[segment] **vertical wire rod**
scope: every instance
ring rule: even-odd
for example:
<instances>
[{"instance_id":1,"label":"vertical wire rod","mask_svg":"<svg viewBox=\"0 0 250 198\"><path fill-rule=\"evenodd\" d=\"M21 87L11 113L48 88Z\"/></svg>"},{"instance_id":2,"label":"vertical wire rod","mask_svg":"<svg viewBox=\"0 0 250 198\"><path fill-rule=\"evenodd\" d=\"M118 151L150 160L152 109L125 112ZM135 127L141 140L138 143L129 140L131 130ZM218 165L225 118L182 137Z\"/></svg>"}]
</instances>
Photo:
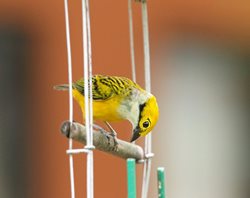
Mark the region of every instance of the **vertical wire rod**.
<instances>
[{"instance_id":1,"label":"vertical wire rod","mask_svg":"<svg viewBox=\"0 0 250 198\"><path fill-rule=\"evenodd\" d=\"M146 0L145 2L142 2L142 16L143 34L144 52L144 57L145 75L145 89L149 92L151 92L151 86L150 69L150 55L149 40L149 36L148 21L147 4Z\"/></svg>"},{"instance_id":2,"label":"vertical wire rod","mask_svg":"<svg viewBox=\"0 0 250 198\"><path fill-rule=\"evenodd\" d=\"M132 6L132 0L128 0L128 9L129 23L129 27L130 43L130 53L131 59L132 75L132 79L135 83L136 81L136 72L135 57L134 42L133 25L133 17L132 13L133 15Z\"/></svg>"},{"instance_id":3,"label":"vertical wire rod","mask_svg":"<svg viewBox=\"0 0 250 198\"><path fill-rule=\"evenodd\" d=\"M93 143L93 103L92 86L92 53L91 36L90 19L89 1L90 0L86 0L86 10L87 28L87 34L88 54L88 59L89 63L88 64L89 68L88 73L89 71L89 80L90 78L89 87L89 97L90 99L89 104L89 108L90 126L90 143L89 147L94 148Z\"/></svg>"},{"instance_id":4,"label":"vertical wire rod","mask_svg":"<svg viewBox=\"0 0 250 198\"><path fill-rule=\"evenodd\" d=\"M142 5L142 19L143 33L144 53L144 58L145 78L145 89L149 92L151 92L151 87L150 68L150 56L149 39L148 20L147 6L147 2L143 0ZM142 192L142 198L147 198L148 191L149 185L150 176L151 166L151 159L149 158L150 159L146 159L144 163L143 179ZM151 141L152 143L152 136L150 132L146 137L145 140L145 153L146 155L151 153L152 151L152 146Z\"/></svg>"},{"instance_id":5,"label":"vertical wire rod","mask_svg":"<svg viewBox=\"0 0 250 198\"><path fill-rule=\"evenodd\" d=\"M86 144L87 148L90 144L90 132L89 107L89 71L88 73L89 68L88 63L89 65L88 56L88 41L87 29L86 4L86 0L82 0L82 20L83 26L82 24L83 49L83 53L84 63L83 67L84 71L84 87L85 105L85 116L86 134Z\"/></svg>"},{"instance_id":6,"label":"vertical wire rod","mask_svg":"<svg viewBox=\"0 0 250 198\"><path fill-rule=\"evenodd\" d=\"M143 170L143 176L142 185L142 189L141 198L145 198L146 197L145 193L146 179L146 172L148 163L147 165L147 159L145 159L143 163L144 163Z\"/></svg>"},{"instance_id":7,"label":"vertical wire rod","mask_svg":"<svg viewBox=\"0 0 250 198\"><path fill-rule=\"evenodd\" d=\"M70 33L69 21L68 4L68 0L64 0L65 14L66 35L67 47L68 65L68 74L69 92L69 121L72 122L73 122L73 104L72 85L72 61L71 52ZM75 194L74 175L74 169L73 158L72 154L70 155L69 156L70 174L71 192L71 198L75 198ZM71 150L73 146L73 143L71 137L69 140L69 149Z\"/></svg>"},{"instance_id":8,"label":"vertical wire rod","mask_svg":"<svg viewBox=\"0 0 250 198\"><path fill-rule=\"evenodd\" d=\"M132 79L135 83L136 81L136 71L135 58L134 41L133 24L133 13L132 4L132 0L128 0L128 9L129 25L129 30L130 46L130 51L131 61L132 75ZM132 143L135 144L135 142Z\"/></svg>"},{"instance_id":9,"label":"vertical wire rod","mask_svg":"<svg viewBox=\"0 0 250 198\"><path fill-rule=\"evenodd\" d=\"M83 32L82 30L83 36L83 46L84 68L84 84L85 106L85 121L86 127L87 143L85 147L85 148L90 149L88 153L87 156L87 198L92 198L94 197L94 193L93 186L94 186L93 179L93 152L91 149L93 149L93 132L92 128L93 124L92 95L92 72L91 51L90 29L89 8L88 0L82 0L82 18L83 26L82 24Z\"/></svg>"},{"instance_id":10,"label":"vertical wire rod","mask_svg":"<svg viewBox=\"0 0 250 198\"><path fill-rule=\"evenodd\" d=\"M145 190L145 197L147 197L149 188L150 176L151 168L152 158L150 158L146 160L148 165L147 164L146 175Z\"/></svg>"},{"instance_id":11,"label":"vertical wire rod","mask_svg":"<svg viewBox=\"0 0 250 198\"><path fill-rule=\"evenodd\" d=\"M88 64L89 68L88 73L89 71L89 108L90 126L89 137L90 135L89 142L90 140L89 146L90 150L91 148L93 149L94 148L93 143L93 104L92 85L92 59L91 38L90 19L89 0L86 0L86 10L87 28L88 56L89 56L88 59L89 63ZM93 156L93 152L92 149L88 155L88 179L88 185L89 191L87 196L90 198L93 198L94 196L94 175Z\"/></svg>"},{"instance_id":12,"label":"vertical wire rod","mask_svg":"<svg viewBox=\"0 0 250 198\"><path fill-rule=\"evenodd\" d=\"M151 92L151 80L150 73L151 75L150 66L150 53L149 40L149 36L148 19L147 6L147 2L145 1L146 2L142 2L142 15L143 33L144 51L144 58L145 76L145 89L149 92ZM151 143L152 135L150 132L146 137L145 144L146 148L145 149L146 154L151 153L152 147Z\"/></svg>"},{"instance_id":13,"label":"vertical wire rod","mask_svg":"<svg viewBox=\"0 0 250 198\"><path fill-rule=\"evenodd\" d=\"M89 150L88 154L87 155L87 198L93 198L94 196L94 191L93 189L94 185L93 168L93 150Z\"/></svg>"}]
</instances>

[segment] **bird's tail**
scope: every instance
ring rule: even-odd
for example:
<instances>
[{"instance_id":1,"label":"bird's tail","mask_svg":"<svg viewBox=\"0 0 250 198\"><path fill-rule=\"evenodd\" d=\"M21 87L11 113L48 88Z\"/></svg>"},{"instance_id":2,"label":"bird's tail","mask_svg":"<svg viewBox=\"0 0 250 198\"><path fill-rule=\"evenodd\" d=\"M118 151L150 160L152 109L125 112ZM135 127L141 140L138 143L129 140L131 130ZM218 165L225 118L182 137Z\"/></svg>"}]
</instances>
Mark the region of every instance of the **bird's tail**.
<instances>
[{"instance_id":1,"label":"bird's tail","mask_svg":"<svg viewBox=\"0 0 250 198\"><path fill-rule=\"evenodd\" d=\"M53 88L56 90L62 91L66 91L69 90L69 85L67 84L61 84L59 85L55 85Z\"/></svg>"}]
</instances>

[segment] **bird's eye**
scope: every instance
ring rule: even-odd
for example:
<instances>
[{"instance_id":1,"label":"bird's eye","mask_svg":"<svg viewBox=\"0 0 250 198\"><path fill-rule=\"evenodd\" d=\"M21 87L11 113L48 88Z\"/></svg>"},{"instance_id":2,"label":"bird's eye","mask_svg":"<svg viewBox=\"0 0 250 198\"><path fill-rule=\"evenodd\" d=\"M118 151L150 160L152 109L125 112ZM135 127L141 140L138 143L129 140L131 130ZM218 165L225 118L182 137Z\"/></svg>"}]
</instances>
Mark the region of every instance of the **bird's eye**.
<instances>
[{"instance_id":1,"label":"bird's eye","mask_svg":"<svg viewBox=\"0 0 250 198\"><path fill-rule=\"evenodd\" d=\"M145 121L143 124L144 129L145 128L148 128L149 126L149 121Z\"/></svg>"}]
</instances>

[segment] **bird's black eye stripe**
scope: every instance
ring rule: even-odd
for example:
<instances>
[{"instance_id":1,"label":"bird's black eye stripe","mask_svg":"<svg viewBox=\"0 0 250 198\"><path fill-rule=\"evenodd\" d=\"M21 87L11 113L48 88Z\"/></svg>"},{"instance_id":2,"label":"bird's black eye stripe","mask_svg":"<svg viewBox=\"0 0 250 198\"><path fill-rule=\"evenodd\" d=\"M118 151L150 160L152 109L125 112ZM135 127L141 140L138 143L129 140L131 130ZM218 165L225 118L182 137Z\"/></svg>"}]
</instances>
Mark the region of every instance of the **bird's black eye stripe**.
<instances>
[{"instance_id":1,"label":"bird's black eye stripe","mask_svg":"<svg viewBox=\"0 0 250 198\"><path fill-rule=\"evenodd\" d=\"M140 104L139 107L139 116L138 120L140 121L142 116L141 115L142 112L146 105L146 103L142 103L144 104ZM138 121L138 125L139 127L139 123Z\"/></svg>"},{"instance_id":2,"label":"bird's black eye stripe","mask_svg":"<svg viewBox=\"0 0 250 198\"><path fill-rule=\"evenodd\" d=\"M140 104L139 107L139 119L138 119L140 122L141 118L141 114L146 105L146 103L142 103L144 104Z\"/></svg>"},{"instance_id":3,"label":"bird's black eye stripe","mask_svg":"<svg viewBox=\"0 0 250 198\"><path fill-rule=\"evenodd\" d=\"M146 105L146 103L141 104L139 105L139 109L140 115Z\"/></svg>"}]
</instances>

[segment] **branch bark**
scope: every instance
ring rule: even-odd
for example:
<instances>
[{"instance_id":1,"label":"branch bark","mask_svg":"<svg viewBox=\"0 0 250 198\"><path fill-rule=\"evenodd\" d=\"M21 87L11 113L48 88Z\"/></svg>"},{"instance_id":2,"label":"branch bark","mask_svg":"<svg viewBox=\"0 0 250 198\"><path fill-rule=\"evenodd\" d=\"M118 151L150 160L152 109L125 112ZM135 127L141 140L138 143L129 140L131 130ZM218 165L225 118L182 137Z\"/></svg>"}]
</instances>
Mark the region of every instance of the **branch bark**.
<instances>
[{"instance_id":1,"label":"branch bark","mask_svg":"<svg viewBox=\"0 0 250 198\"><path fill-rule=\"evenodd\" d=\"M140 146L118 139L117 140L118 144L115 150L114 147L114 141L112 136L108 134L104 134L99 130L93 129L93 143L96 149L106 152L118 157L125 159L129 158L133 158L137 161L143 160L144 158L144 154L143 150ZM86 130L85 126L80 124L76 122L70 123L69 121L65 121L62 123L61 130L62 134L66 136L67 138L71 138L81 143L86 144Z\"/></svg>"}]
</instances>

